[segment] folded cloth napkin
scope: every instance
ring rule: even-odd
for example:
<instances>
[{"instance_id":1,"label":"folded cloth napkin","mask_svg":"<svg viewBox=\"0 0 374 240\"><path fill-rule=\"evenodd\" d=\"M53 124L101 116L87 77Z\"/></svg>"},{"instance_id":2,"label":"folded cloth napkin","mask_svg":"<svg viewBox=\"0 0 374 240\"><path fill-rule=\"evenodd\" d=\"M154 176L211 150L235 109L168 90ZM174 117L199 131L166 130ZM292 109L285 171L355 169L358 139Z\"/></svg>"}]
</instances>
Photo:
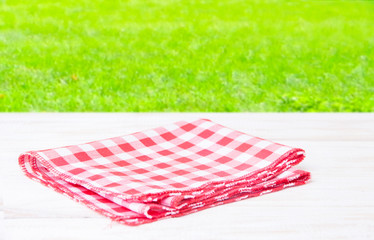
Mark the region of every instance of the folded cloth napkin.
<instances>
[{"instance_id":1,"label":"folded cloth napkin","mask_svg":"<svg viewBox=\"0 0 374 240\"><path fill-rule=\"evenodd\" d=\"M116 221L129 225L138 225L166 218L181 216L215 206L248 198L306 183L310 177L310 173L292 168L304 158L304 151L298 148L294 148L256 137L228 128L205 119L190 122L181 121L166 126L122 136L87 143L37 151L29 151L19 156L19 164L27 176L63 194Z\"/></svg>"}]
</instances>

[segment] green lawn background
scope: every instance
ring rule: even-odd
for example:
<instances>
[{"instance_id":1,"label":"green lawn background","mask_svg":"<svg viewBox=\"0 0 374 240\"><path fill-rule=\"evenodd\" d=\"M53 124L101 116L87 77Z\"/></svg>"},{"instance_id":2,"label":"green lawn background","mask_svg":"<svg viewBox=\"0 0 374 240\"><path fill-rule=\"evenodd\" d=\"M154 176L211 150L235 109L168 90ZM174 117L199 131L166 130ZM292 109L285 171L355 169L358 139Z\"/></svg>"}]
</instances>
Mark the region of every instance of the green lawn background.
<instances>
[{"instance_id":1,"label":"green lawn background","mask_svg":"<svg viewBox=\"0 0 374 240\"><path fill-rule=\"evenodd\" d=\"M0 111L258 111L374 111L374 1L188 1L164 0L160 1L74 0L49 1L44 0L0 0Z\"/></svg>"}]
</instances>

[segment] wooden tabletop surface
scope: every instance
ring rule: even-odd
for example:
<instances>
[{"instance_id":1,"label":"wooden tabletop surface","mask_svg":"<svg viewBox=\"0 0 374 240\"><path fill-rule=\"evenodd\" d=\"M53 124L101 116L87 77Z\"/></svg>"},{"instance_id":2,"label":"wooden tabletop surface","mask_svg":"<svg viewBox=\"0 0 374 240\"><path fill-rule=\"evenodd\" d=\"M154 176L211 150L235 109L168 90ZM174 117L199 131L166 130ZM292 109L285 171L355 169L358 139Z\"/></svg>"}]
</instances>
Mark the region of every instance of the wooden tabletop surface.
<instances>
[{"instance_id":1,"label":"wooden tabletop surface","mask_svg":"<svg viewBox=\"0 0 374 240\"><path fill-rule=\"evenodd\" d=\"M349 114L314 113L310 114L287 113L101 113L1 113L0 118L0 159L1 163L0 202L0 239L25 239L29 240L54 239L137 239L257 239L374 239L374 114L369 113ZM288 145L305 149L307 157L297 168L312 172L312 181L305 185L230 204L216 207L178 218L169 219L134 227L125 226L114 222L24 176L18 167L18 155L25 151L36 150L86 142L125 134L181 120L190 120L199 118L207 118L226 126L254 135Z\"/></svg>"}]
</instances>

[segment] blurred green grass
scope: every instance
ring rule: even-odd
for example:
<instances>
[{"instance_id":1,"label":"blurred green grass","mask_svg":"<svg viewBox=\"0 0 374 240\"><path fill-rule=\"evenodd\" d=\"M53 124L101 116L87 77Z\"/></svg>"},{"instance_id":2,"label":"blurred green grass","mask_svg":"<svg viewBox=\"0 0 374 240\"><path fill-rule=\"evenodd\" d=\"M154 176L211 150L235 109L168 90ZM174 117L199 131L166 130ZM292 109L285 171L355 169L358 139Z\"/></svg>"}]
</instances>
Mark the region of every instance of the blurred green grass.
<instances>
[{"instance_id":1,"label":"blurred green grass","mask_svg":"<svg viewBox=\"0 0 374 240\"><path fill-rule=\"evenodd\" d=\"M374 111L374 1L364 1L184 1L170 0L166 1L72 0L53 1L43 0L0 0L0 111L258 111Z\"/></svg>"}]
</instances>

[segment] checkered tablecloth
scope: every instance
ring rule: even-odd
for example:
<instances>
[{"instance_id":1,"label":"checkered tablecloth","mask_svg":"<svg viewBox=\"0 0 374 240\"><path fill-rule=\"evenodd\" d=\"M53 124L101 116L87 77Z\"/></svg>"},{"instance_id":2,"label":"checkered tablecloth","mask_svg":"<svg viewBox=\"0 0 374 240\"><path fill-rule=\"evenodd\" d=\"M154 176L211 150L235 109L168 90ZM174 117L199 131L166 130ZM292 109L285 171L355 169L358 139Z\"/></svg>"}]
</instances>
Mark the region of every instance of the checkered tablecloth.
<instances>
[{"instance_id":1,"label":"checkered tablecloth","mask_svg":"<svg viewBox=\"0 0 374 240\"><path fill-rule=\"evenodd\" d=\"M166 126L122 136L87 143L37 151L29 151L19 156L19 164L27 176L86 205L90 208L116 221L130 225L137 225L165 218L181 216L207 208L252 197L306 183L310 177L310 173L292 168L304 159L304 151L240 132L205 119L189 122L181 121Z\"/></svg>"}]
</instances>

